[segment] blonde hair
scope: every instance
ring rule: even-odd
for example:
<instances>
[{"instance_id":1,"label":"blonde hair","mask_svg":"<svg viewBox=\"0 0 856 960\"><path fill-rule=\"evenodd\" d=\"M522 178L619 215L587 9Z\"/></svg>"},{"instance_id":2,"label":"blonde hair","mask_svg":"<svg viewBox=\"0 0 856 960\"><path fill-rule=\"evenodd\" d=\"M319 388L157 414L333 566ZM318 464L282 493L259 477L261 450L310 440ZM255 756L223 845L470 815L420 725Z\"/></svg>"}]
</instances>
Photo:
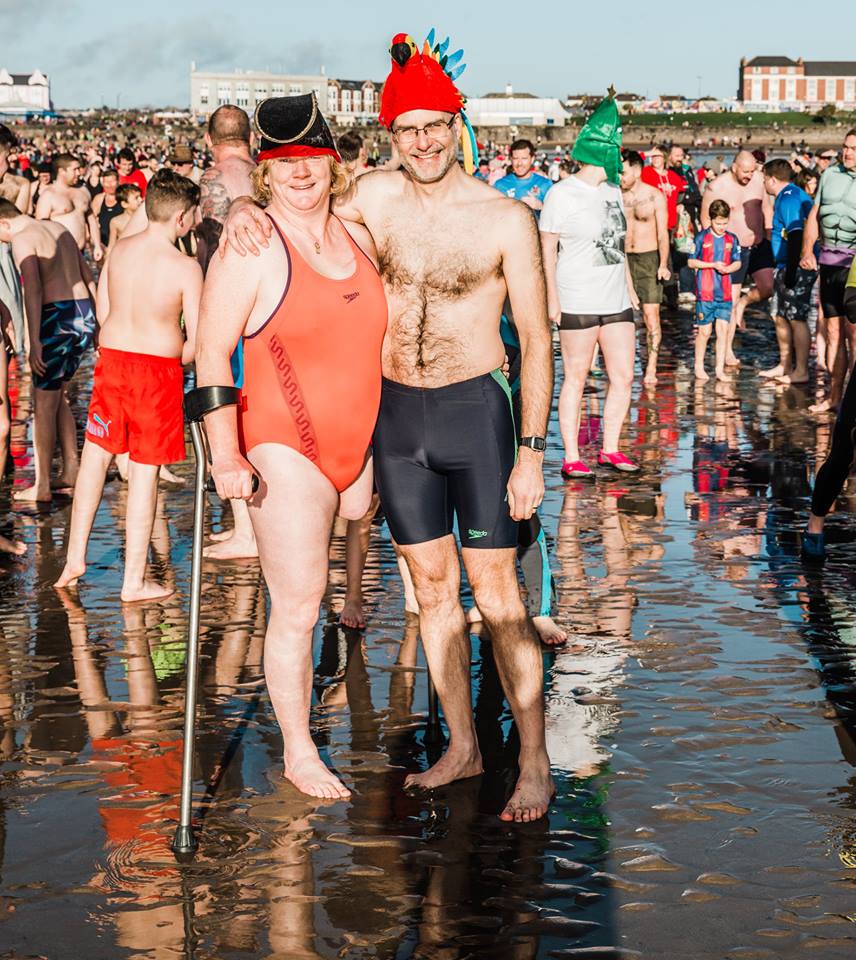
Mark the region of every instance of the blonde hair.
<instances>
[{"instance_id":1,"label":"blonde hair","mask_svg":"<svg viewBox=\"0 0 856 960\"><path fill-rule=\"evenodd\" d=\"M251 179L253 190L253 198L260 203L267 204L271 201L272 195L269 187L265 179L272 164L277 161L274 159L267 159L260 162L251 173ZM347 193L352 183L353 175L345 166L334 157L328 155L331 172L331 197L337 197Z\"/></svg>"}]
</instances>

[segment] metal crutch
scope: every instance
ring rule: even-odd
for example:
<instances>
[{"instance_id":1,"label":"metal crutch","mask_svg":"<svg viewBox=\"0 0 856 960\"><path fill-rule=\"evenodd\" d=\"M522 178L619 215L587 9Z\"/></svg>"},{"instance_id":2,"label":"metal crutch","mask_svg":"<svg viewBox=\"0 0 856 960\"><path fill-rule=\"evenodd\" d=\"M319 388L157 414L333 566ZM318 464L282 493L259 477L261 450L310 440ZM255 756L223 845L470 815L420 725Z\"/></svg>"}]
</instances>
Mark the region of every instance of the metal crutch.
<instances>
[{"instance_id":1,"label":"metal crutch","mask_svg":"<svg viewBox=\"0 0 856 960\"><path fill-rule=\"evenodd\" d=\"M173 838L172 849L176 856L193 854L198 845L193 832L191 819L195 730L198 678L198 653L203 547L203 530L206 492L214 490L212 481L207 478L207 454L203 423L204 416L223 406L239 404L241 397L240 389L234 387L212 386L190 390L184 397L185 418L189 424L196 464L195 482L191 578L182 769L180 812L179 822ZM253 490L258 487L258 478L254 475Z\"/></svg>"}]
</instances>

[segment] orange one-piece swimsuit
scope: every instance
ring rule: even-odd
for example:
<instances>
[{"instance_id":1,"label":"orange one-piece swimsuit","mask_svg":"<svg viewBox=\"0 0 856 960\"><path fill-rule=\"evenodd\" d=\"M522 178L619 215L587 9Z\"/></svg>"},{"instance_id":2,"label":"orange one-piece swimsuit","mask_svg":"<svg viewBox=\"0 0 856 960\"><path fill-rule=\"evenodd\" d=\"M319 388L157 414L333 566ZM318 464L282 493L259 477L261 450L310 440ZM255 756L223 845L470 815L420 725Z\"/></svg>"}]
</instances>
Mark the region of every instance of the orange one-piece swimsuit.
<instances>
[{"instance_id":1,"label":"orange one-piece swimsuit","mask_svg":"<svg viewBox=\"0 0 856 960\"><path fill-rule=\"evenodd\" d=\"M337 281L317 273L288 241L272 219L289 261L289 278L279 303L267 321L254 333L243 338L244 377L239 418L241 449L247 455L258 443L280 443L294 449L316 465L340 493L350 486L362 471L378 413L381 387L381 348L389 314L381 280L374 265L349 235L357 265L351 277Z\"/></svg>"}]
</instances>

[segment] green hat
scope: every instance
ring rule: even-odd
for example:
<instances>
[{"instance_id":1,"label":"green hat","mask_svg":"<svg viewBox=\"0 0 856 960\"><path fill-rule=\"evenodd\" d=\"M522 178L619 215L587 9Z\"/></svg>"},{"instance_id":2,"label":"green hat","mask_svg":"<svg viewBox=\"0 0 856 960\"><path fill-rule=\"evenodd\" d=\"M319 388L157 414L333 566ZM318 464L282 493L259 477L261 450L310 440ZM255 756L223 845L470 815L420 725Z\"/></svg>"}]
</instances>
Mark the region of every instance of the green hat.
<instances>
[{"instance_id":1,"label":"green hat","mask_svg":"<svg viewBox=\"0 0 856 960\"><path fill-rule=\"evenodd\" d=\"M573 147L572 157L581 163L599 166L605 169L609 182L619 185L623 166L621 157L622 131L619 115L614 98L614 91L610 88L609 95L600 102L581 131Z\"/></svg>"}]
</instances>

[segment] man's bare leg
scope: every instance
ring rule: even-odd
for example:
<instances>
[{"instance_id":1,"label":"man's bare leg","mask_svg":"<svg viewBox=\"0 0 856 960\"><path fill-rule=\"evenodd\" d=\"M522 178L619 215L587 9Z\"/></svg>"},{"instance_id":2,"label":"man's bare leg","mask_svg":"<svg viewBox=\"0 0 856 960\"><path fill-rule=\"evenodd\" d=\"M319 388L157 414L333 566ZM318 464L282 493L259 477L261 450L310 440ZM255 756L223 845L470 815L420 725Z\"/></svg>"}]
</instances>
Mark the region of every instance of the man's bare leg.
<instances>
[{"instance_id":1,"label":"man's bare leg","mask_svg":"<svg viewBox=\"0 0 856 960\"><path fill-rule=\"evenodd\" d=\"M72 508L65 566L54 586L58 588L74 586L86 570L86 554L88 542L96 513L101 500L106 474L113 455L88 439L84 444Z\"/></svg>"},{"instance_id":2,"label":"man's bare leg","mask_svg":"<svg viewBox=\"0 0 856 960\"><path fill-rule=\"evenodd\" d=\"M173 587L166 586L146 578L148 557L157 506L159 465L142 464L130 459L129 464L128 495L126 509L126 534L124 579L120 596L123 602L132 602L160 599L174 593Z\"/></svg>"},{"instance_id":3,"label":"man's bare leg","mask_svg":"<svg viewBox=\"0 0 856 960\"><path fill-rule=\"evenodd\" d=\"M809 412L815 414L837 409L843 395L844 383L847 372L847 362L846 339L842 332L843 320L839 317L827 317L827 365L829 372L829 383L827 389L827 396L809 407Z\"/></svg>"},{"instance_id":4,"label":"man's bare leg","mask_svg":"<svg viewBox=\"0 0 856 960\"><path fill-rule=\"evenodd\" d=\"M348 521L345 549L346 575L346 592L344 604L339 617L340 623L347 627L361 629L367 626L363 608L362 582L369 545L372 522L379 506L379 497L374 495L369 509L361 519Z\"/></svg>"},{"instance_id":5,"label":"man's bare leg","mask_svg":"<svg viewBox=\"0 0 856 960\"><path fill-rule=\"evenodd\" d=\"M657 384L657 363L662 336L659 304L643 304L642 309L647 335L647 342L648 358L643 383L651 385Z\"/></svg>"},{"instance_id":6,"label":"man's bare leg","mask_svg":"<svg viewBox=\"0 0 856 960\"><path fill-rule=\"evenodd\" d=\"M810 341L811 337L807 321L797 320L789 323L793 346L793 369L779 378L781 382L792 384L804 384L809 382L808 360L810 349Z\"/></svg>"},{"instance_id":7,"label":"man's bare leg","mask_svg":"<svg viewBox=\"0 0 856 960\"><path fill-rule=\"evenodd\" d=\"M758 372L759 377L775 379L782 377L790 372L792 360L792 348L791 325L783 316L774 316L774 323L779 352L779 363L774 367Z\"/></svg>"},{"instance_id":8,"label":"man's bare leg","mask_svg":"<svg viewBox=\"0 0 856 960\"><path fill-rule=\"evenodd\" d=\"M449 731L449 743L446 751L439 761L422 774L412 774L405 779L405 787L434 788L456 780L481 774L483 770L473 719L470 685L470 647L464 614L460 602L460 568L454 538L450 535L425 543L399 547L410 571L420 612L420 631L431 677L438 694Z\"/></svg>"},{"instance_id":9,"label":"man's bare leg","mask_svg":"<svg viewBox=\"0 0 856 960\"><path fill-rule=\"evenodd\" d=\"M209 559L221 560L252 559L259 556L255 533L246 502L242 500L230 500L234 521L234 525L231 531L212 535L212 543L204 549L204 556Z\"/></svg>"},{"instance_id":10,"label":"man's bare leg","mask_svg":"<svg viewBox=\"0 0 856 960\"><path fill-rule=\"evenodd\" d=\"M309 717L312 689L312 637L328 578L328 545L339 497L334 487L311 462L282 444L264 443L253 448L250 458L262 478L262 487L249 510L258 544L260 561L271 599L271 609L265 638L264 669L268 690L284 739L284 774L301 792L325 799L346 799L351 793L322 761L310 734Z\"/></svg>"},{"instance_id":11,"label":"man's bare leg","mask_svg":"<svg viewBox=\"0 0 856 960\"><path fill-rule=\"evenodd\" d=\"M56 440L58 411L62 396L62 390L44 390L34 387L33 396L33 439L35 470L35 481L33 486L12 493L15 500L31 502L51 502L50 478L51 467Z\"/></svg>"},{"instance_id":12,"label":"man's bare leg","mask_svg":"<svg viewBox=\"0 0 856 960\"><path fill-rule=\"evenodd\" d=\"M514 791L500 817L505 821L527 822L544 816L555 790L545 743L543 688L543 665L539 641L520 597L515 564L515 549L479 549L465 548L462 554L475 599L490 633L498 672L517 727L520 740L519 777Z\"/></svg>"},{"instance_id":13,"label":"man's bare leg","mask_svg":"<svg viewBox=\"0 0 856 960\"><path fill-rule=\"evenodd\" d=\"M66 387L61 390L61 397L57 413L57 437L61 453L63 466L60 477L51 483L51 488L56 491L70 492L74 488L79 468L79 458L77 446L77 426L68 399Z\"/></svg>"},{"instance_id":14,"label":"man's bare leg","mask_svg":"<svg viewBox=\"0 0 856 960\"><path fill-rule=\"evenodd\" d=\"M816 369L820 372L827 372L828 368L827 363L827 321L823 311L822 305L818 301L817 313L815 344L815 355Z\"/></svg>"}]
</instances>

